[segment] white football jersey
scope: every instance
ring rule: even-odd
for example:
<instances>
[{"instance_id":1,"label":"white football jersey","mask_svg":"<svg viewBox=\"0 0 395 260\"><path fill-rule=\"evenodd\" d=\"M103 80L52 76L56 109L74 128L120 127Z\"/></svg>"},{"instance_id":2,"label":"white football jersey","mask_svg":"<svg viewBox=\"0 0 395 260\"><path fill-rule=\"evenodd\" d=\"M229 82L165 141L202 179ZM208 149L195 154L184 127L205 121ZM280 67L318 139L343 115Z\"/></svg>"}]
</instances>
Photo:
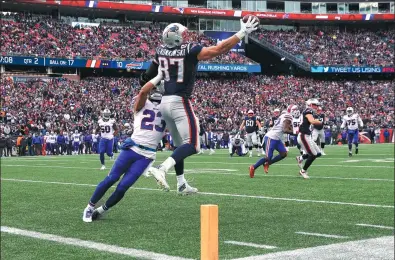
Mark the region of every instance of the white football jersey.
<instances>
[{"instance_id":1,"label":"white football jersey","mask_svg":"<svg viewBox=\"0 0 395 260\"><path fill-rule=\"evenodd\" d=\"M55 134L51 135L49 137L49 142L52 144L56 143L57 135Z\"/></svg>"},{"instance_id":2,"label":"white football jersey","mask_svg":"<svg viewBox=\"0 0 395 260\"><path fill-rule=\"evenodd\" d=\"M115 119L110 119L106 121L102 120L104 119L99 119L98 122L100 129L102 139L103 138L108 139L110 140L114 138L114 130L113 126L115 122Z\"/></svg>"},{"instance_id":3,"label":"white football jersey","mask_svg":"<svg viewBox=\"0 0 395 260\"><path fill-rule=\"evenodd\" d=\"M90 134L92 135L92 140L94 144L95 142L96 144L97 140L98 135L94 134Z\"/></svg>"},{"instance_id":4,"label":"white football jersey","mask_svg":"<svg viewBox=\"0 0 395 260\"><path fill-rule=\"evenodd\" d=\"M80 142L80 134L78 133L74 133L72 136L73 143L74 142Z\"/></svg>"},{"instance_id":5,"label":"white football jersey","mask_svg":"<svg viewBox=\"0 0 395 260\"><path fill-rule=\"evenodd\" d=\"M283 129L284 121L287 120L291 121L291 123L293 119L291 114L287 113L283 113L285 114L281 114L274 126L267 132L266 136L274 140L283 140Z\"/></svg>"},{"instance_id":6,"label":"white football jersey","mask_svg":"<svg viewBox=\"0 0 395 260\"><path fill-rule=\"evenodd\" d=\"M144 146L155 150L155 151L150 151L134 146L131 149L140 154L146 157L154 160L156 155L156 149L164 134L165 126L166 126L165 122L162 118L160 111L160 104L155 104L148 100L147 100L144 107L138 112L134 116L134 129L131 138L136 144Z\"/></svg>"},{"instance_id":7,"label":"white football jersey","mask_svg":"<svg viewBox=\"0 0 395 260\"><path fill-rule=\"evenodd\" d=\"M345 128L347 125L347 129L350 130L356 130L360 127L363 127L363 123L361 119L357 113L355 113L350 116L349 115L345 115L343 118L343 122L342 123L341 128Z\"/></svg>"},{"instance_id":8,"label":"white football jersey","mask_svg":"<svg viewBox=\"0 0 395 260\"><path fill-rule=\"evenodd\" d=\"M302 116L298 117L300 118L293 118L292 122L293 128L293 133L295 134L299 132L299 127L302 122Z\"/></svg>"}]
</instances>

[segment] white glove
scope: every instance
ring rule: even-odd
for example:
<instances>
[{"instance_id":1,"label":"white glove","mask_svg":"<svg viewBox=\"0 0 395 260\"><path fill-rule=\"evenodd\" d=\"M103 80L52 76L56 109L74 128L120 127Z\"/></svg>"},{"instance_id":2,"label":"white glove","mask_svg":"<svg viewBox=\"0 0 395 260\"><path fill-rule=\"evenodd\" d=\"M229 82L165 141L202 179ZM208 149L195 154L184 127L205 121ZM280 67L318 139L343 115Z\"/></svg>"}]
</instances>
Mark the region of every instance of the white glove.
<instances>
[{"instance_id":1,"label":"white glove","mask_svg":"<svg viewBox=\"0 0 395 260\"><path fill-rule=\"evenodd\" d=\"M241 28L240 31L235 34L240 40L245 37L245 35L250 33L256 30L257 30L259 22L254 20L255 21L252 21L252 17L251 15L246 23L243 22L243 19L240 19Z\"/></svg>"}]
</instances>

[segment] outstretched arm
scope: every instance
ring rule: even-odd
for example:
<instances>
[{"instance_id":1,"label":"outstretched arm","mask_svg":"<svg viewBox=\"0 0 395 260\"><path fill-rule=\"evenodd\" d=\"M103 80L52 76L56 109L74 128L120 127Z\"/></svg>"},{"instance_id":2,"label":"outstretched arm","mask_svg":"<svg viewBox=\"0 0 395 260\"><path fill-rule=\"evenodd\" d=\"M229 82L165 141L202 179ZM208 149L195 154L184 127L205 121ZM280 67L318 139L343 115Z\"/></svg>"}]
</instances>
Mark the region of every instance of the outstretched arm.
<instances>
[{"instance_id":1,"label":"outstretched arm","mask_svg":"<svg viewBox=\"0 0 395 260\"><path fill-rule=\"evenodd\" d=\"M162 74L160 70L158 68L158 71L157 76L156 76L145 84L139 92L139 93L135 99L134 108L134 112L137 112L141 110L144 106L147 99L148 95L153 88L160 82L162 78Z\"/></svg>"},{"instance_id":2,"label":"outstretched arm","mask_svg":"<svg viewBox=\"0 0 395 260\"><path fill-rule=\"evenodd\" d=\"M256 30L259 23L250 17L246 23L245 24L241 18L240 22L241 26L241 30L232 36L216 45L216 46L207 47L203 48L197 56L198 61L199 60L208 60L218 56L222 54L224 54L231 50L237 43L245 37L245 35L250 33Z\"/></svg>"}]
</instances>

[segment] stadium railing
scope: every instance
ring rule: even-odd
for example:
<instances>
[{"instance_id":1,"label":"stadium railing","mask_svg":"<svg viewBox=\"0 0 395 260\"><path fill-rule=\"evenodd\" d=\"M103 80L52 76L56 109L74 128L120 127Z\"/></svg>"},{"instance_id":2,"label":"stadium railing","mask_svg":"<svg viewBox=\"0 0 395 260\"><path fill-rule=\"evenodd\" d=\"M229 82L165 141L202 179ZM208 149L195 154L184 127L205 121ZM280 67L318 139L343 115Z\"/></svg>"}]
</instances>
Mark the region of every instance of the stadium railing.
<instances>
[{"instance_id":1,"label":"stadium railing","mask_svg":"<svg viewBox=\"0 0 395 260\"><path fill-rule=\"evenodd\" d=\"M260 40L252 36L251 35L248 39L253 41L257 44L264 48L269 50L279 55L280 56L284 57L296 64L297 66L306 71L310 71L311 68L309 63L300 59L296 57L290 53L274 45L263 39Z\"/></svg>"}]
</instances>

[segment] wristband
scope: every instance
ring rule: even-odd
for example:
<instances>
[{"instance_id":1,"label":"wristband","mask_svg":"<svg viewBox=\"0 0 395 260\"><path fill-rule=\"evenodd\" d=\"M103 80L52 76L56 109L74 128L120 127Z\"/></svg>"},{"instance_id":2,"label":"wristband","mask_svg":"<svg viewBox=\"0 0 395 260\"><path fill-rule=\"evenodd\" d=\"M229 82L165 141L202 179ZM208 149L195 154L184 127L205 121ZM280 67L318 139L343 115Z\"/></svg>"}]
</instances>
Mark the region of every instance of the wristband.
<instances>
[{"instance_id":1,"label":"wristband","mask_svg":"<svg viewBox=\"0 0 395 260\"><path fill-rule=\"evenodd\" d=\"M159 77L157 76L155 77L149 81L151 83L155 86L161 81L162 77Z\"/></svg>"},{"instance_id":2,"label":"wristband","mask_svg":"<svg viewBox=\"0 0 395 260\"><path fill-rule=\"evenodd\" d=\"M246 33L245 31L241 30L234 35L239 38L241 40L245 37Z\"/></svg>"}]
</instances>

